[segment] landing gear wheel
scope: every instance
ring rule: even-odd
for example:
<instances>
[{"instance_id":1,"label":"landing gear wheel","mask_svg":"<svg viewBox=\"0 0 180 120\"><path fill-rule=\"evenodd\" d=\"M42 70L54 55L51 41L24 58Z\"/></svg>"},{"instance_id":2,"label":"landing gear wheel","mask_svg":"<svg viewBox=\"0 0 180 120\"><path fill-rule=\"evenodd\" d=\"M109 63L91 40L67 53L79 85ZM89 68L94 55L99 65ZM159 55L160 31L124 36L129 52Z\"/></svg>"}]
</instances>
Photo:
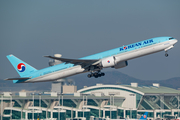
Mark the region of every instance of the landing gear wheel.
<instances>
[{"instance_id":1,"label":"landing gear wheel","mask_svg":"<svg viewBox=\"0 0 180 120\"><path fill-rule=\"evenodd\" d=\"M87 75L88 78L95 77L96 78L101 77L105 75L105 73L102 73L99 71L94 73L90 72L92 73Z\"/></svg>"},{"instance_id":2,"label":"landing gear wheel","mask_svg":"<svg viewBox=\"0 0 180 120\"><path fill-rule=\"evenodd\" d=\"M165 53L165 56L168 57L168 55L169 54Z\"/></svg>"},{"instance_id":3,"label":"landing gear wheel","mask_svg":"<svg viewBox=\"0 0 180 120\"><path fill-rule=\"evenodd\" d=\"M90 74L88 74L87 77L90 78L93 76Z\"/></svg>"},{"instance_id":4,"label":"landing gear wheel","mask_svg":"<svg viewBox=\"0 0 180 120\"><path fill-rule=\"evenodd\" d=\"M98 73L94 73L94 77L96 77L97 76L98 78Z\"/></svg>"},{"instance_id":5,"label":"landing gear wheel","mask_svg":"<svg viewBox=\"0 0 180 120\"><path fill-rule=\"evenodd\" d=\"M101 73L101 76L105 76L105 73Z\"/></svg>"},{"instance_id":6,"label":"landing gear wheel","mask_svg":"<svg viewBox=\"0 0 180 120\"><path fill-rule=\"evenodd\" d=\"M93 76L96 78L98 78L98 74Z\"/></svg>"}]
</instances>

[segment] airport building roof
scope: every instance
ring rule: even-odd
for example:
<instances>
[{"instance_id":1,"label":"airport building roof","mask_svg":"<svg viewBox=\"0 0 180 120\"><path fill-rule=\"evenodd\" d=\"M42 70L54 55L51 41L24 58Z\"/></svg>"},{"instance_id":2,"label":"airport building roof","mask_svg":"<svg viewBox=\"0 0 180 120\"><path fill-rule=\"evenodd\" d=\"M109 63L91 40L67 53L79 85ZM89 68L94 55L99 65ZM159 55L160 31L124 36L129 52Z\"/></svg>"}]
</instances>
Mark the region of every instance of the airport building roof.
<instances>
[{"instance_id":1,"label":"airport building roof","mask_svg":"<svg viewBox=\"0 0 180 120\"><path fill-rule=\"evenodd\" d=\"M96 90L108 89L121 90L130 92L135 93L142 95L148 95L165 94L165 95L168 94L166 95L171 94L180 94L180 91L175 89L170 88L162 86L161 86L158 84L153 84L153 86L138 86L138 84L136 83L131 83L131 85L109 85L97 84L96 86L92 86L78 90L77 92L84 93L85 93Z\"/></svg>"},{"instance_id":2,"label":"airport building roof","mask_svg":"<svg viewBox=\"0 0 180 120\"><path fill-rule=\"evenodd\" d=\"M180 91L175 89L170 88L162 86L157 87L153 86L148 86L150 87L144 86L133 87L129 85L123 85L125 86L129 88L130 88L143 92L145 94L180 94Z\"/></svg>"}]
</instances>

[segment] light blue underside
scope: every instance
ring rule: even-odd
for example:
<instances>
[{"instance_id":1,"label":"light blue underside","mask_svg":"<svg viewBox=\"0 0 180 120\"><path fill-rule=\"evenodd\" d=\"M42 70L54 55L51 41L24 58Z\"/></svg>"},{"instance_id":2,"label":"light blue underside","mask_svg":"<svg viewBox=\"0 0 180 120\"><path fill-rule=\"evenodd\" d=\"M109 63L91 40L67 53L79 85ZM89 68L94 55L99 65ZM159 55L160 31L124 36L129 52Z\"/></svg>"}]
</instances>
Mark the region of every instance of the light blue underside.
<instances>
[{"instance_id":1,"label":"light blue underside","mask_svg":"<svg viewBox=\"0 0 180 120\"><path fill-rule=\"evenodd\" d=\"M75 65L72 64L66 64L64 63L49 67L39 70L37 70L26 63L22 61L17 58L18 60L11 59L11 61L9 58L10 55L8 55L7 58L8 58L14 67L21 77L29 77L34 78L38 77L43 74L43 75L57 71L72 67ZM131 51L133 50L142 48L147 46L152 45L152 43L149 43L144 45L142 44L141 46L137 46L132 48L130 48L126 50L120 51L120 48L124 47L124 46L117 48L106 51L99 53L88 56L87 56L79 59L100 59L111 56L122 53ZM146 40L142 41L128 45L124 45L127 46L134 45L140 43L142 43L149 40L153 40L153 44L161 43L162 42L168 41L170 37L155 37L157 38L153 38ZM16 67L19 62L25 63L27 65L26 70L24 73L19 73L16 68ZM16 80L12 81L15 83L18 83L18 81ZM28 73L30 74L27 74Z\"/></svg>"}]
</instances>

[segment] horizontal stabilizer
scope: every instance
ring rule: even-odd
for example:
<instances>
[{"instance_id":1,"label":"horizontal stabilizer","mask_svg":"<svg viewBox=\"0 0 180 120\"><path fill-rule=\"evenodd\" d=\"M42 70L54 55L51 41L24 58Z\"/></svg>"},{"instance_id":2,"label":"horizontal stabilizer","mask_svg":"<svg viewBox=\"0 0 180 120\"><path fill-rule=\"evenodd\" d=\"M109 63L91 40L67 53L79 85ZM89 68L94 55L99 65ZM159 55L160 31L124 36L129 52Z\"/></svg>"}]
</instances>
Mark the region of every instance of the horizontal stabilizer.
<instances>
[{"instance_id":1,"label":"horizontal stabilizer","mask_svg":"<svg viewBox=\"0 0 180 120\"><path fill-rule=\"evenodd\" d=\"M26 80L31 78L29 77L22 77L20 78L8 78L4 80Z\"/></svg>"}]
</instances>

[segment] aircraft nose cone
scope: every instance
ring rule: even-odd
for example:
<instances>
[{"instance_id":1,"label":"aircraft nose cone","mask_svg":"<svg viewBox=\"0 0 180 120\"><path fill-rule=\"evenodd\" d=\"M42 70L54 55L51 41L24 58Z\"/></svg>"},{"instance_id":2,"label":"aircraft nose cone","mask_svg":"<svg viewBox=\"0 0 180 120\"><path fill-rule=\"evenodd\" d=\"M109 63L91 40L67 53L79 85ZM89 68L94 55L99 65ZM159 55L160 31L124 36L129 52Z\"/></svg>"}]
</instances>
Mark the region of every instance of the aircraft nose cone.
<instances>
[{"instance_id":1,"label":"aircraft nose cone","mask_svg":"<svg viewBox=\"0 0 180 120\"><path fill-rule=\"evenodd\" d=\"M178 41L176 38L174 41L174 43L175 45Z\"/></svg>"}]
</instances>

